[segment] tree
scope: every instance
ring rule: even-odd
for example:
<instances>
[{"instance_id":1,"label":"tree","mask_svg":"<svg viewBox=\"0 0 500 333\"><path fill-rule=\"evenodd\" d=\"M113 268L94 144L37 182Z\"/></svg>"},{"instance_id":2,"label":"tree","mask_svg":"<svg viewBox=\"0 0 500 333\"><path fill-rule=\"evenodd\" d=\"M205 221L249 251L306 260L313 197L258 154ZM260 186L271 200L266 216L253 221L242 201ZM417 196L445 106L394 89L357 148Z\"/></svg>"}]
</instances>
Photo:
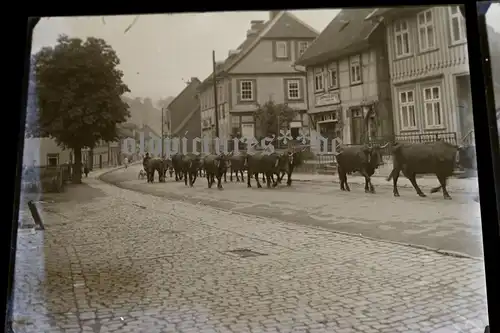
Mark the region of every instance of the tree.
<instances>
[{"instance_id":1,"label":"tree","mask_svg":"<svg viewBox=\"0 0 500 333\"><path fill-rule=\"evenodd\" d=\"M277 104L271 100L262 105L258 105L257 109L254 113L254 117L256 125L260 132L263 136L268 137L273 136L271 135L279 136L281 130L288 128L289 123L293 120L297 112L291 108L286 104Z\"/></svg>"},{"instance_id":2,"label":"tree","mask_svg":"<svg viewBox=\"0 0 500 333\"><path fill-rule=\"evenodd\" d=\"M122 82L123 72L116 67L121 63L118 56L111 46L102 39L90 37L84 41L80 39L62 35L58 38L56 46L43 48L34 57L34 73L36 85L36 94L37 108L30 109L33 114L27 116L27 135L33 137L49 137L54 139L61 147L74 149L75 163L73 179L75 183L81 183L81 172L82 148L93 148L99 140L110 142L118 138L117 124L124 122L130 115L127 104L121 99L121 95L131 90Z\"/></svg>"}]
</instances>

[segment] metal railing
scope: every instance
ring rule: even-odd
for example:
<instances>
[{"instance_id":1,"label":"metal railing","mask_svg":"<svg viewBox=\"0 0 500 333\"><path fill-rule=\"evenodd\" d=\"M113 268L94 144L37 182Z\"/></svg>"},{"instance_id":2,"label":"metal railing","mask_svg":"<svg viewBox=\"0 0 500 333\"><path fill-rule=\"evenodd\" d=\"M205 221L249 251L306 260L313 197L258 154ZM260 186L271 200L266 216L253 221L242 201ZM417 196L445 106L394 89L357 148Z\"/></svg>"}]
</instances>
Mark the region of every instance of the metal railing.
<instances>
[{"instance_id":1,"label":"metal railing","mask_svg":"<svg viewBox=\"0 0 500 333\"><path fill-rule=\"evenodd\" d=\"M420 133L404 134L394 135L394 141L404 143L404 142L409 143L426 143L435 142L441 140L453 144L457 144L457 132L439 132L435 133Z\"/></svg>"}]
</instances>

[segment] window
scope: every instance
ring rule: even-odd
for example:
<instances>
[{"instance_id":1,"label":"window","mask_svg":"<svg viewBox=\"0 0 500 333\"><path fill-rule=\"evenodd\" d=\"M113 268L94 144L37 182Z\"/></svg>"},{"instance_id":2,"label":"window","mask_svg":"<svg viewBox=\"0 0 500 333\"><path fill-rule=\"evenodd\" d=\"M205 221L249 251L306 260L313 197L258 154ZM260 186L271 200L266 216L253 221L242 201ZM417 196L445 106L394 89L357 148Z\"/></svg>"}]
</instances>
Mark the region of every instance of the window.
<instances>
[{"instance_id":1,"label":"window","mask_svg":"<svg viewBox=\"0 0 500 333\"><path fill-rule=\"evenodd\" d=\"M58 158L59 158L58 154L47 154L47 165L50 166L57 166L58 164Z\"/></svg>"},{"instance_id":2,"label":"window","mask_svg":"<svg viewBox=\"0 0 500 333\"><path fill-rule=\"evenodd\" d=\"M412 129L416 129L416 120L414 90L404 91L400 92L399 96L400 110L401 121L402 129L405 130Z\"/></svg>"},{"instance_id":3,"label":"window","mask_svg":"<svg viewBox=\"0 0 500 333\"><path fill-rule=\"evenodd\" d=\"M298 80L288 80L287 83L287 96L289 100L296 100L301 98L300 93L300 81Z\"/></svg>"},{"instance_id":4,"label":"window","mask_svg":"<svg viewBox=\"0 0 500 333\"><path fill-rule=\"evenodd\" d=\"M288 50L287 46L288 46L286 41L277 41L276 44L276 58L280 59L284 58L288 58Z\"/></svg>"},{"instance_id":5,"label":"window","mask_svg":"<svg viewBox=\"0 0 500 333\"><path fill-rule=\"evenodd\" d=\"M451 40L452 44L464 42L466 38L465 31L464 20L462 16L458 6L449 6L450 16L450 26Z\"/></svg>"},{"instance_id":6,"label":"window","mask_svg":"<svg viewBox=\"0 0 500 333\"><path fill-rule=\"evenodd\" d=\"M396 58L406 56L410 54L409 29L407 20L401 20L394 23L394 28L395 42L395 46Z\"/></svg>"},{"instance_id":7,"label":"window","mask_svg":"<svg viewBox=\"0 0 500 333\"><path fill-rule=\"evenodd\" d=\"M314 84L316 93L317 92L325 90L324 89L324 84L323 69L317 69L315 72L314 80L315 80Z\"/></svg>"},{"instance_id":8,"label":"window","mask_svg":"<svg viewBox=\"0 0 500 333\"><path fill-rule=\"evenodd\" d=\"M335 62L335 64L331 66L328 70L328 87L331 89L337 89L338 87L338 74L337 65Z\"/></svg>"},{"instance_id":9,"label":"window","mask_svg":"<svg viewBox=\"0 0 500 333\"><path fill-rule=\"evenodd\" d=\"M425 121L427 128L434 128L436 127L441 128L443 124L443 121L440 94L440 87L436 86L425 88L423 90L424 109Z\"/></svg>"},{"instance_id":10,"label":"window","mask_svg":"<svg viewBox=\"0 0 500 333\"><path fill-rule=\"evenodd\" d=\"M251 101L254 99L253 88L253 81L243 80L245 81L240 81L240 97L241 101Z\"/></svg>"},{"instance_id":11,"label":"window","mask_svg":"<svg viewBox=\"0 0 500 333\"><path fill-rule=\"evenodd\" d=\"M435 36L433 23L432 12L432 8L423 12L419 13L417 18L418 22L418 33L419 45L420 51L426 51L435 48Z\"/></svg>"},{"instance_id":12,"label":"window","mask_svg":"<svg viewBox=\"0 0 500 333\"><path fill-rule=\"evenodd\" d=\"M351 84L356 84L361 83L362 79L361 78L361 69L360 56L355 56L357 57L352 57L350 60L350 76Z\"/></svg>"},{"instance_id":13,"label":"window","mask_svg":"<svg viewBox=\"0 0 500 333\"><path fill-rule=\"evenodd\" d=\"M310 44L306 41L299 41L298 44L298 55L299 57L305 52L309 45Z\"/></svg>"}]
</instances>

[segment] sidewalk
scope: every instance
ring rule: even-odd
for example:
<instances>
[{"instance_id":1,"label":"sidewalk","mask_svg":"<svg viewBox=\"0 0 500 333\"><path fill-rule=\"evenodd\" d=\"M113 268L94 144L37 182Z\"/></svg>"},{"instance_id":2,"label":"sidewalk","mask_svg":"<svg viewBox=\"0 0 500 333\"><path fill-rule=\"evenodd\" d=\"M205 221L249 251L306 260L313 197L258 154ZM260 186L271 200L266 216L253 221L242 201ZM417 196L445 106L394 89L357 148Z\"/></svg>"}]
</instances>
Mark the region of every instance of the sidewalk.
<instances>
[{"instance_id":1,"label":"sidewalk","mask_svg":"<svg viewBox=\"0 0 500 333\"><path fill-rule=\"evenodd\" d=\"M68 183L64 192L60 193L31 193L21 192L20 197L20 203L18 219L20 228L31 228L35 225L30 211L27 205L27 203L31 200L35 202L49 200L47 201L52 201L51 197L58 196L64 196L67 192L75 187L77 187L81 184L76 185L71 183ZM111 167L107 167L100 169L96 169L90 173L88 178L82 178L82 184L85 184L85 182L93 177L95 178L105 173L124 168L124 166L113 166ZM130 165L140 163L138 162L132 162Z\"/></svg>"},{"instance_id":2,"label":"sidewalk","mask_svg":"<svg viewBox=\"0 0 500 333\"><path fill-rule=\"evenodd\" d=\"M478 193L478 187L477 178L460 179L458 178L449 178L447 188L449 192L457 192ZM330 183L339 183L338 174L330 175L326 175L307 173L294 173L292 177L294 181L302 182L321 183L319 184ZM422 190L428 190L439 185L438 179L434 176L428 176L426 175L417 179L417 183ZM386 181L386 176L379 175L381 176L373 176L371 179L372 183L375 187L380 186L393 187L393 181ZM356 175L348 175L348 183L360 184L364 185L365 181L364 177ZM398 187L413 188L410 181L404 176L400 176L398 180Z\"/></svg>"},{"instance_id":3,"label":"sidewalk","mask_svg":"<svg viewBox=\"0 0 500 333\"><path fill-rule=\"evenodd\" d=\"M463 331L482 333L486 320L483 261L445 256L425 250L331 232L324 230L215 209L207 206L175 202L114 187L93 179L105 171L98 170L84 185L69 187L64 201L41 204L46 231L19 230L17 250L14 311L14 328L15 332L36 333L117 332L124 333L223 332L252 333L285 332L338 333L361 332L414 332Z\"/></svg>"}]
</instances>

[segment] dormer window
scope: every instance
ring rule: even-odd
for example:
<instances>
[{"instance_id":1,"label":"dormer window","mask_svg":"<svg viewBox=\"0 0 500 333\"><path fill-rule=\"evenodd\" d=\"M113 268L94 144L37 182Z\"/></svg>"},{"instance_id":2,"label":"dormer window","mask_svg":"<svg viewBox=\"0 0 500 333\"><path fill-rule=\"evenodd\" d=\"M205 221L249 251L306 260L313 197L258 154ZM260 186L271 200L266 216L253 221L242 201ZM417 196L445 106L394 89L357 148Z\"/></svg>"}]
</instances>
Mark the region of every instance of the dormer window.
<instances>
[{"instance_id":1,"label":"dormer window","mask_svg":"<svg viewBox=\"0 0 500 333\"><path fill-rule=\"evenodd\" d=\"M274 54L276 59L279 60L285 60L289 59L289 55L288 42L286 41L276 41L274 44Z\"/></svg>"}]
</instances>

